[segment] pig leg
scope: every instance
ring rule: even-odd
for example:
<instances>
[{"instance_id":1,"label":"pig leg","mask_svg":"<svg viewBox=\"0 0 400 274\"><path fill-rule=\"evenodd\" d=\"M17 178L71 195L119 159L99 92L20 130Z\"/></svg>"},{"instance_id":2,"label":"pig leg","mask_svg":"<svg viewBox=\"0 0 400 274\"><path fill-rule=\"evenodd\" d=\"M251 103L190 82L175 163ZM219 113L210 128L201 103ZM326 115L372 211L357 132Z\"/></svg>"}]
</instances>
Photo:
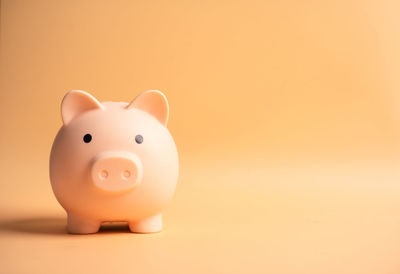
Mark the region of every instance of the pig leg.
<instances>
[{"instance_id":1,"label":"pig leg","mask_svg":"<svg viewBox=\"0 0 400 274\"><path fill-rule=\"evenodd\" d=\"M158 214L148 218L133 222L129 222L129 227L131 232L138 233L151 233L160 232L162 229L162 214L160 213Z\"/></svg>"},{"instance_id":2,"label":"pig leg","mask_svg":"<svg viewBox=\"0 0 400 274\"><path fill-rule=\"evenodd\" d=\"M101 224L101 222L88 219L74 214L68 213L67 229L69 233L76 234L87 234L94 233L98 232Z\"/></svg>"}]
</instances>

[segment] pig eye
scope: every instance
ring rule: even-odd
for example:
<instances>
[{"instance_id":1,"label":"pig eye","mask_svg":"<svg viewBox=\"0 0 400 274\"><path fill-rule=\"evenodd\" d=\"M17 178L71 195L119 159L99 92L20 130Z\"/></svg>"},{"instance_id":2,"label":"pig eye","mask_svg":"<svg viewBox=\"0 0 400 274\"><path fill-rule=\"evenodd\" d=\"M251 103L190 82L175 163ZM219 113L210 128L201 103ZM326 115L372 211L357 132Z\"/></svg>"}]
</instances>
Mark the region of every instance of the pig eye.
<instances>
[{"instance_id":1,"label":"pig eye","mask_svg":"<svg viewBox=\"0 0 400 274\"><path fill-rule=\"evenodd\" d=\"M143 141L143 136L141 135L136 135L135 139L136 143L141 144Z\"/></svg>"},{"instance_id":2,"label":"pig eye","mask_svg":"<svg viewBox=\"0 0 400 274\"><path fill-rule=\"evenodd\" d=\"M91 142L92 138L91 134L85 134L83 138L83 140L86 144L87 143Z\"/></svg>"}]
</instances>

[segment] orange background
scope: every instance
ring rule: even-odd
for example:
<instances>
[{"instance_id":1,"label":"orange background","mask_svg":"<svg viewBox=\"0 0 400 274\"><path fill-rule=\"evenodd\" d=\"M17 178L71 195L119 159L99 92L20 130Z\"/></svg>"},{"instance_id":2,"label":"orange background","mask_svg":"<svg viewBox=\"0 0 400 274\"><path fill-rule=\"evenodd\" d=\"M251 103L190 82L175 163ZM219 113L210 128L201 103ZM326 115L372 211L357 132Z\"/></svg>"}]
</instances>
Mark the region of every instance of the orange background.
<instances>
[{"instance_id":1,"label":"orange background","mask_svg":"<svg viewBox=\"0 0 400 274\"><path fill-rule=\"evenodd\" d=\"M0 273L306 273L400 273L400 209L399 136L400 4L396 1L46 1L1 0L0 32L0 175ZM179 182L175 198L164 214L164 232L150 235L130 234L124 224L104 227L97 235L80 236L65 234L66 215L53 196L48 177L48 159L53 138L61 125L60 104L63 95L70 89L85 89L100 100L129 101L142 91L157 88L167 95L171 108L169 128L177 143L181 164Z\"/></svg>"}]
</instances>

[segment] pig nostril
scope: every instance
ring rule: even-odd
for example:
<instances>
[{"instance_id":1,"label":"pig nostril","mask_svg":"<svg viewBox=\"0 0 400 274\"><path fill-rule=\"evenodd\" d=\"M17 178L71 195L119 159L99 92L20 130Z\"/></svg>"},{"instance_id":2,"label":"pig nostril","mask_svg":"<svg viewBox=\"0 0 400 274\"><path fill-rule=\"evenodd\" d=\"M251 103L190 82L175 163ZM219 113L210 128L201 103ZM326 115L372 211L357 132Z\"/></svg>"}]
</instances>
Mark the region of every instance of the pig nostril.
<instances>
[{"instance_id":1,"label":"pig nostril","mask_svg":"<svg viewBox=\"0 0 400 274\"><path fill-rule=\"evenodd\" d=\"M108 172L106 170L102 170L99 174L100 179L104 179L103 180L107 179L108 175Z\"/></svg>"},{"instance_id":2,"label":"pig nostril","mask_svg":"<svg viewBox=\"0 0 400 274\"><path fill-rule=\"evenodd\" d=\"M125 179L129 179L130 175L131 177L131 172L128 170L126 170L122 172L122 178Z\"/></svg>"}]
</instances>

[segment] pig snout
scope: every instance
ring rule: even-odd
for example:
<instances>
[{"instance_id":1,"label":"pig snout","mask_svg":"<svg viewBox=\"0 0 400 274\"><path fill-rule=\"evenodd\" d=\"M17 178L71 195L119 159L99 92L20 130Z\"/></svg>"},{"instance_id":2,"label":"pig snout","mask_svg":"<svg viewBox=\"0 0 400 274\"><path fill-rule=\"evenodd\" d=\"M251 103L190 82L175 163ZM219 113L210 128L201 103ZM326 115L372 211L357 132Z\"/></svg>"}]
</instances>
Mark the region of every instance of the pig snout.
<instances>
[{"instance_id":1,"label":"pig snout","mask_svg":"<svg viewBox=\"0 0 400 274\"><path fill-rule=\"evenodd\" d=\"M91 170L91 176L94 184L103 191L114 192L118 192L130 190L139 185L142 179L142 167L140 159L135 155L130 152L104 152L94 158Z\"/></svg>"}]
</instances>

